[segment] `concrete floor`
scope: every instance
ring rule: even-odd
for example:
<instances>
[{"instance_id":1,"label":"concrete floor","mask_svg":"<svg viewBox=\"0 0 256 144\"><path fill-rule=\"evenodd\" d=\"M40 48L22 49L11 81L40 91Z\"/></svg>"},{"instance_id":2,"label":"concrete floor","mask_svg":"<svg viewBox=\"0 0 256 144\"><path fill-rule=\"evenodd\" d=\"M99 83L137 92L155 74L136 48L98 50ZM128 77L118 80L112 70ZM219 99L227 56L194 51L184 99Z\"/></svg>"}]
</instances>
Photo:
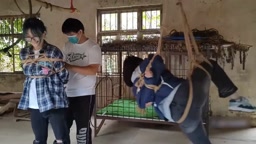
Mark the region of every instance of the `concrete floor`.
<instances>
[{"instance_id":1,"label":"concrete floor","mask_svg":"<svg viewBox=\"0 0 256 144\"><path fill-rule=\"evenodd\" d=\"M191 144L187 139L177 128L168 126L147 124L137 123L132 123L112 121L106 121L102 129L97 137L93 139L93 144L157 144ZM33 139L33 134L30 126L30 122L27 121L15 122L13 118L8 117L6 118L0 118L0 144L30 144ZM256 144L256 128L249 128L251 129L229 130L215 130L211 130L210 136L213 144ZM76 144L75 139L75 126L71 130L72 144ZM54 136L50 128L49 131L49 137L48 142L51 144L54 139Z\"/></svg>"}]
</instances>

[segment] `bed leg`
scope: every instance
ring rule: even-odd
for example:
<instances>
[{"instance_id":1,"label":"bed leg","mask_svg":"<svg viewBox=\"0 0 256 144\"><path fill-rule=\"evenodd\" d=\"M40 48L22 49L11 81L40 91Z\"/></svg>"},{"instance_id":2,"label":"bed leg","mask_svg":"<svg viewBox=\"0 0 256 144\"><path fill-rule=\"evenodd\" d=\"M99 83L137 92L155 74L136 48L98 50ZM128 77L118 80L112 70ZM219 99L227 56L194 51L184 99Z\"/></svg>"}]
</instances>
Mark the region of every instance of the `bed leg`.
<instances>
[{"instance_id":1,"label":"bed leg","mask_svg":"<svg viewBox=\"0 0 256 144\"><path fill-rule=\"evenodd\" d=\"M95 136L96 138L103 125L105 121L105 119L102 119L98 127L95 122ZM96 118L95 120L97 121Z\"/></svg>"}]
</instances>

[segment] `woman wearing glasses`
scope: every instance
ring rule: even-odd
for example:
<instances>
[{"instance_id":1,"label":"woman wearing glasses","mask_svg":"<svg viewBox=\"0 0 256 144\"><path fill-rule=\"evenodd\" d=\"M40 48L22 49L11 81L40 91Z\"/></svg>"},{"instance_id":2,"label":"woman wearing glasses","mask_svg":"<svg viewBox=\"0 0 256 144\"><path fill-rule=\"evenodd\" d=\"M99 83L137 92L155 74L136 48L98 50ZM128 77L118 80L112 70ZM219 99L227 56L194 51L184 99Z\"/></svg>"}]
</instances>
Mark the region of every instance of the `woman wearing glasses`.
<instances>
[{"instance_id":1,"label":"woman wearing glasses","mask_svg":"<svg viewBox=\"0 0 256 144\"><path fill-rule=\"evenodd\" d=\"M68 106L68 102L64 87L64 84L66 84L68 79L68 71L64 67L63 56L61 50L54 46L48 43L44 40L46 35L46 28L41 20L34 18L29 18L24 22L23 27L23 33L26 41L30 43L30 46L23 48L20 52L20 58L22 62L23 73L26 77L24 84L24 88L22 96L19 103L18 108L24 110L29 110L31 115L31 123L32 127L35 137L33 144L47 144L48 128L48 123L50 122L56 139L53 144L68 144L67 139L68 135L68 131L65 120L65 111Z\"/></svg>"}]
</instances>

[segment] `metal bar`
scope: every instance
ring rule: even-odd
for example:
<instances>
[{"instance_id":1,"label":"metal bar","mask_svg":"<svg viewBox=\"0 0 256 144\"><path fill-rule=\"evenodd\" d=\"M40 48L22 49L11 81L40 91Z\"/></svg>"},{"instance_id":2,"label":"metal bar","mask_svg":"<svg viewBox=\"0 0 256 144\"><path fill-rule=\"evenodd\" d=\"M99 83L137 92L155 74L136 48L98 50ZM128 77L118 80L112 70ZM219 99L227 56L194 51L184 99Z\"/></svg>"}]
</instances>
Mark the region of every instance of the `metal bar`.
<instances>
[{"instance_id":1,"label":"metal bar","mask_svg":"<svg viewBox=\"0 0 256 144\"><path fill-rule=\"evenodd\" d=\"M22 36L22 34L0 34L0 37L12 37L21 38ZM2 29L1 28L1 30L2 30Z\"/></svg>"},{"instance_id":2,"label":"metal bar","mask_svg":"<svg viewBox=\"0 0 256 144\"><path fill-rule=\"evenodd\" d=\"M118 57L119 67L118 65L119 69L119 72L118 70L119 74L119 86L120 84L119 91L119 99L123 98L121 97L122 95L122 52L119 52L119 59Z\"/></svg>"},{"instance_id":3,"label":"metal bar","mask_svg":"<svg viewBox=\"0 0 256 144\"><path fill-rule=\"evenodd\" d=\"M109 13L113 12L122 11L133 11L137 9L149 10L152 9L162 9L162 5L149 5L145 6L134 6L130 7L114 8L102 8L102 9L100 8L98 9L101 14Z\"/></svg>"},{"instance_id":4,"label":"metal bar","mask_svg":"<svg viewBox=\"0 0 256 144\"><path fill-rule=\"evenodd\" d=\"M124 121L135 122L149 123L158 124L173 125L177 125L177 123L168 122L161 120L148 119L148 120L141 118L132 118L118 117L104 116L96 115L97 119L101 119L116 120Z\"/></svg>"},{"instance_id":5,"label":"metal bar","mask_svg":"<svg viewBox=\"0 0 256 144\"><path fill-rule=\"evenodd\" d=\"M149 29L145 30L139 30L141 31L135 30L122 30L118 31L120 30L110 31L106 31L98 32L98 36L106 36L115 35L122 34L126 35L131 34L135 34L139 33L144 34L160 34L160 33L159 29Z\"/></svg>"},{"instance_id":6,"label":"metal bar","mask_svg":"<svg viewBox=\"0 0 256 144\"><path fill-rule=\"evenodd\" d=\"M4 19L12 17L19 18L23 18L30 17L30 15L28 14L24 15L4 15L0 16L0 19ZM40 16L38 14L34 14L31 16Z\"/></svg>"}]
</instances>

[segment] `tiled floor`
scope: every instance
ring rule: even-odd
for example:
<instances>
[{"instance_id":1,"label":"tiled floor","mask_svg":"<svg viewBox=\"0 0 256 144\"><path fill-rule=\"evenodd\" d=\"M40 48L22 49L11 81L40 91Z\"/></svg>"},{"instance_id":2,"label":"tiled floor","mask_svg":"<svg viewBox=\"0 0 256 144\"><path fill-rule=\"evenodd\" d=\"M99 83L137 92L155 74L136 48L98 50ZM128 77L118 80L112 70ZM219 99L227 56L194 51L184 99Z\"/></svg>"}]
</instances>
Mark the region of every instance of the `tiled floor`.
<instances>
[{"instance_id":1,"label":"tiled floor","mask_svg":"<svg viewBox=\"0 0 256 144\"><path fill-rule=\"evenodd\" d=\"M188 140L177 128L168 126L137 123L131 123L111 121L107 121L104 125L97 138L92 139L94 144L191 144ZM33 135L30 126L30 122L16 122L11 118L0 118L0 144L32 144ZM213 144L256 144L256 128L249 128L251 129L233 130L219 130L211 130L210 136ZM75 139L75 125L72 129L71 135L73 142L72 144L76 144ZM49 138L48 142L51 144L54 138L52 131L49 128Z\"/></svg>"}]
</instances>

